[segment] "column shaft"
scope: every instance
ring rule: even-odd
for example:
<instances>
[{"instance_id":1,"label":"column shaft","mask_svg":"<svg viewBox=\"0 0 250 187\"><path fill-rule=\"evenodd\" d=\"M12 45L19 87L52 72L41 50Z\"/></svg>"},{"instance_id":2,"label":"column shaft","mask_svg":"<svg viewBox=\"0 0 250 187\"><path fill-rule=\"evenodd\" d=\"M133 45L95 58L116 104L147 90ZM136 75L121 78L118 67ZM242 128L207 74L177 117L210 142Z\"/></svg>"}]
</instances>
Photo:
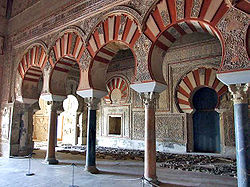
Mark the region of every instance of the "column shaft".
<instances>
[{"instance_id":1,"label":"column shaft","mask_svg":"<svg viewBox=\"0 0 250 187\"><path fill-rule=\"evenodd\" d=\"M55 144L56 130L57 116L57 112L53 109L52 108L49 115L49 119L48 134L48 143L47 148L46 159L45 159L48 163L49 164L56 164L59 162L56 160L55 153ZM51 108L53 107L52 105Z\"/></svg>"},{"instance_id":2,"label":"column shaft","mask_svg":"<svg viewBox=\"0 0 250 187\"><path fill-rule=\"evenodd\" d=\"M236 149L237 169L238 187L246 187L250 186L250 127L248 123L248 88L249 84L238 84L234 85L229 85L229 90L231 93L233 97L232 99L234 103L234 115L235 133Z\"/></svg>"},{"instance_id":3,"label":"column shaft","mask_svg":"<svg viewBox=\"0 0 250 187\"><path fill-rule=\"evenodd\" d=\"M145 160L144 173L144 177L148 180L156 180L156 146L155 127L155 108L153 107L145 106Z\"/></svg>"},{"instance_id":4,"label":"column shaft","mask_svg":"<svg viewBox=\"0 0 250 187\"><path fill-rule=\"evenodd\" d=\"M86 162L85 171L87 171L93 174L99 173L99 171L96 167L96 114L97 106L100 101L100 99L96 98L86 98L86 101L88 105L88 114L87 133L87 145L86 158Z\"/></svg>"},{"instance_id":5,"label":"column shaft","mask_svg":"<svg viewBox=\"0 0 250 187\"><path fill-rule=\"evenodd\" d=\"M247 103L243 103L241 104L234 104L234 111L235 129L236 149L237 166L237 170L238 186L241 187L245 187L250 186L250 128L248 122L248 105Z\"/></svg>"},{"instance_id":6,"label":"column shaft","mask_svg":"<svg viewBox=\"0 0 250 187\"><path fill-rule=\"evenodd\" d=\"M87 167L92 166L96 167L96 110L94 110L88 109L88 115L87 138L87 144L86 161L86 165Z\"/></svg>"}]
</instances>

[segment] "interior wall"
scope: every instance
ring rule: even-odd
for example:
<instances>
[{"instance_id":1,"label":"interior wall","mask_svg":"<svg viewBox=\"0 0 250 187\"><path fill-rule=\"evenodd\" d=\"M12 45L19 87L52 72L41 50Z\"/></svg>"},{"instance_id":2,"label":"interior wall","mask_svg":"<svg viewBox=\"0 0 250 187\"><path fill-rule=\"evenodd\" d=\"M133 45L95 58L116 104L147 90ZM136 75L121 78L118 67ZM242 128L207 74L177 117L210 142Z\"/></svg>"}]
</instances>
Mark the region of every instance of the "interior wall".
<instances>
[{"instance_id":1,"label":"interior wall","mask_svg":"<svg viewBox=\"0 0 250 187\"><path fill-rule=\"evenodd\" d=\"M188 129L189 118L189 114L180 113L176 105L175 93L178 82L190 71L195 68L200 67L219 68L221 60L221 49L220 42L215 38L208 34L200 33L195 33L183 36L182 38L174 43L168 51L164 59L163 68L164 77L167 84L167 89L161 93L158 102L157 100L156 121L156 128L157 148L159 151L178 152L184 153L188 151L188 147L189 141L193 141L191 134L193 132ZM132 90L130 90L130 99L126 106L118 105L106 105L103 100L99 118L99 125L98 140L99 145L103 145L113 147L144 149L144 108L138 94ZM232 116L232 106L228 93L222 96L222 100L223 104L220 105L219 110L222 127L226 130L221 133L222 143L222 154L233 154L234 139L228 139L230 135L234 134L233 129L234 131ZM128 136L116 137L108 137L106 131L108 124L107 116L111 114L114 115L124 115L126 119L123 125L124 130L129 132ZM132 71L119 68L124 66L128 62L125 60L117 62L112 71L108 71L107 78L114 76L125 75L130 79Z\"/></svg>"}]
</instances>

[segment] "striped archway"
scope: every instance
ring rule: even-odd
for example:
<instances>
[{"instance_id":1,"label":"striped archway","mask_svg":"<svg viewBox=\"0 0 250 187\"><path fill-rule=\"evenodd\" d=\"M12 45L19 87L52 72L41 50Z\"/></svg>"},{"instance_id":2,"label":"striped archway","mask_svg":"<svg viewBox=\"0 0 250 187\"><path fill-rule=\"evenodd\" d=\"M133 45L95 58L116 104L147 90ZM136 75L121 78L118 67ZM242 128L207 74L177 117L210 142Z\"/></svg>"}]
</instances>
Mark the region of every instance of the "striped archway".
<instances>
[{"instance_id":1,"label":"striped archway","mask_svg":"<svg viewBox=\"0 0 250 187\"><path fill-rule=\"evenodd\" d=\"M20 96L23 98L19 100L22 100L24 103L25 99L26 101L31 100L38 100L40 95L39 81L43 79L42 78L43 70L47 62L48 58L47 53L47 49L45 45L41 43L36 43L29 47L26 51L18 65L18 71L22 79L21 91Z\"/></svg>"},{"instance_id":2,"label":"striped archway","mask_svg":"<svg viewBox=\"0 0 250 187\"><path fill-rule=\"evenodd\" d=\"M223 47L224 43L220 33L219 32L216 27L217 24L230 7L224 0L160 0L154 5L148 13L146 19L145 18L144 32L148 38L152 41L152 45L150 49L149 56L149 70L153 79L159 82L164 83L164 79L162 74L161 67L164 57L167 51L172 44L183 35L195 32L202 32L210 34L217 37L221 41L223 54L225 49Z\"/></svg>"},{"instance_id":3,"label":"striped archway","mask_svg":"<svg viewBox=\"0 0 250 187\"><path fill-rule=\"evenodd\" d=\"M49 89L52 94L57 95L66 95L66 81L68 76L68 72L71 70L74 65L78 64L79 68L80 61L84 53L85 49L85 45L84 41L82 37L78 32L71 29L69 29L60 34L58 39L54 42L54 44L51 48L49 54L49 61L52 67L52 71L50 75L49 85ZM80 76L80 70L78 69L79 73L79 78Z\"/></svg>"},{"instance_id":4,"label":"striped archway","mask_svg":"<svg viewBox=\"0 0 250 187\"><path fill-rule=\"evenodd\" d=\"M129 95L129 87L127 81L123 78L119 76L114 76L116 77L112 77L109 81L108 79L106 86L108 93L108 95L104 97L106 103L110 104L117 103L121 104L122 103L126 103L128 99Z\"/></svg>"},{"instance_id":5,"label":"striped archway","mask_svg":"<svg viewBox=\"0 0 250 187\"><path fill-rule=\"evenodd\" d=\"M208 87L215 90L218 96L218 98L227 91L227 86L220 82L216 77L216 69L212 68L208 68L203 67L195 69L194 70L186 74L181 80L177 86L176 93L176 101L177 105L180 110L180 112L188 113L192 113L193 109L192 103L191 102L193 94L200 88L203 87Z\"/></svg>"},{"instance_id":6,"label":"striped archway","mask_svg":"<svg viewBox=\"0 0 250 187\"><path fill-rule=\"evenodd\" d=\"M136 42L141 34L141 29L139 24L137 20L131 16L124 13L115 13L110 15L109 15L98 24L89 37L87 48L93 59L90 66L89 74L89 78L90 86L95 89L106 90L105 85L105 81L102 77L105 76L109 63L117 52L120 50L129 49L133 52L133 48Z\"/></svg>"}]
</instances>

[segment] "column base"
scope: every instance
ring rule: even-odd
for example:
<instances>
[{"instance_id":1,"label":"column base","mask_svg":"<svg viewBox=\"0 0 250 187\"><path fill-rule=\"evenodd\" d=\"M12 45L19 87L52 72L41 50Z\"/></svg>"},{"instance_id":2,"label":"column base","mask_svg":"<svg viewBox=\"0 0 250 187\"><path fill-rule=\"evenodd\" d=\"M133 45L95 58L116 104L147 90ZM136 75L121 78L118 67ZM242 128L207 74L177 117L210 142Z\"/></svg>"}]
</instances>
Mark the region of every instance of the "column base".
<instances>
[{"instance_id":1,"label":"column base","mask_svg":"<svg viewBox=\"0 0 250 187\"><path fill-rule=\"evenodd\" d=\"M57 160L54 158L47 158L46 157L45 162L50 165L55 165L59 163L58 160Z\"/></svg>"},{"instance_id":2,"label":"column base","mask_svg":"<svg viewBox=\"0 0 250 187\"><path fill-rule=\"evenodd\" d=\"M156 179L158 178L155 178L155 179L143 177L143 183L151 186L154 187L154 185L152 184L159 185L162 183Z\"/></svg>"},{"instance_id":3,"label":"column base","mask_svg":"<svg viewBox=\"0 0 250 187\"><path fill-rule=\"evenodd\" d=\"M98 174L99 172L99 170L95 167L97 166L85 166L85 167L84 171L94 174Z\"/></svg>"}]
</instances>

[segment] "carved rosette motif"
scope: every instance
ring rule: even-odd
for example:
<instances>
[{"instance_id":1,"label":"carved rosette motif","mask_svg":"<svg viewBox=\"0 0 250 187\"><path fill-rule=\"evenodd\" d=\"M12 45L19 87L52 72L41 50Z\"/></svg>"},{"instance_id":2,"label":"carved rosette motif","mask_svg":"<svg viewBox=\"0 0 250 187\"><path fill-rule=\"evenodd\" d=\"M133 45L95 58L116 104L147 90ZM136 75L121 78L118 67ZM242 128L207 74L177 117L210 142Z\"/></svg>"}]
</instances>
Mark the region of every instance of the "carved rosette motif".
<instances>
[{"instance_id":1,"label":"carved rosette motif","mask_svg":"<svg viewBox=\"0 0 250 187\"><path fill-rule=\"evenodd\" d=\"M137 63L137 73L136 77L135 82L141 82L147 80L151 80L151 78L150 74L148 70L148 58L149 50L152 44L152 43L143 33L134 45L134 50L136 55Z\"/></svg>"},{"instance_id":2,"label":"carved rosette motif","mask_svg":"<svg viewBox=\"0 0 250 187\"><path fill-rule=\"evenodd\" d=\"M229 90L231 93L233 97L232 98L232 99L235 105L236 104L243 104L248 103L247 98L248 100L248 92L247 94L248 90L249 84L237 84L235 85L229 85Z\"/></svg>"},{"instance_id":3,"label":"carved rosette motif","mask_svg":"<svg viewBox=\"0 0 250 187\"><path fill-rule=\"evenodd\" d=\"M218 29L219 29L224 39L225 45L225 58L222 66L221 71L235 70L240 69L245 69L250 68L250 65L246 48L245 43L246 45L246 37L247 31L249 24L249 20L248 15L232 7L227 13L223 19L222 19L218 25Z\"/></svg>"}]
</instances>

